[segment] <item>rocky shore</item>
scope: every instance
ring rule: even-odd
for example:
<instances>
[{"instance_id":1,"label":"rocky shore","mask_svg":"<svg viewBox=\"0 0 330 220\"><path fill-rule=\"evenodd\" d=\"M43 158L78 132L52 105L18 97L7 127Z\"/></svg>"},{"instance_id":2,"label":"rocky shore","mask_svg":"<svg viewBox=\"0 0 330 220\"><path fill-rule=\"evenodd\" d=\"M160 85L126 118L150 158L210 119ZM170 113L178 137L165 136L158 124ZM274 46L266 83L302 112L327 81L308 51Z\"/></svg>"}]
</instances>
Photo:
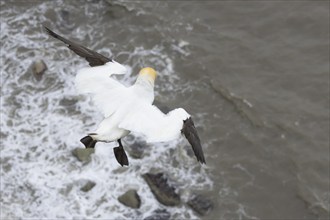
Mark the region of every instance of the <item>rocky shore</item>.
<instances>
[{"instance_id":1,"label":"rocky shore","mask_svg":"<svg viewBox=\"0 0 330 220\"><path fill-rule=\"evenodd\" d=\"M148 173L143 173L142 177L145 181L145 182L149 187L155 198L159 203L165 206L172 207L177 206L184 205L194 210L197 214L201 216L205 216L213 209L213 205L212 201L205 196L198 194L194 192L190 192L191 196L187 201L183 201L180 194L177 192L181 190L176 188L168 182L169 178L167 174L163 172L157 173ZM139 209L142 204L143 199L141 200L142 195L138 194L137 190L133 189L129 189L117 198L120 203L127 207L135 209ZM75 148L72 153L77 159L84 164L88 164L91 160L91 156L94 152L94 149ZM151 216L149 216L144 220L163 219L170 219L171 215L166 209L156 209ZM141 158L143 154L143 149L140 144L136 143L128 152L131 157L137 158ZM95 186L95 182L89 181L82 187L80 191L87 192Z\"/></svg>"},{"instance_id":2,"label":"rocky shore","mask_svg":"<svg viewBox=\"0 0 330 220\"><path fill-rule=\"evenodd\" d=\"M142 174L142 177L157 201L164 206L172 207L184 205L192 209L201 216L207 215L213 209L213 204L211 200L204 196L190 191L191 196L187 201L183 201L179 192L181 190L174 187L170 182L168 174L164 172L152 173L153 172L149 172ZM142 195L138 194L137 190L133 189L129 189L117 198L120 203L130 208L139 209L143 200L141 200ZM91 156L95 151L94 149L77 148L72 151L72 154L77 160L85 165L91 162ZM142 159L145 154L145 149L144 143L135 142L135 143L127 147L127 151L131 158L138 159ZM37 81L41 80L43 75L47 69L47 66L43 60L37 60L32 63L30 68L32 74ZM162 219L170 219L170 212L165 209L157 209L153 211L152 215L148 216L145 220ZM83 192L87 193L95 187L96 183L91 180L85 180L80 189ZM161 106L162 111L167 112L168 108L160 103L156 99L157 105ZM64 99L60 104L65 106L72 102L68 99ZM188 156L193 156L189 150L190 149L186 149Z\"/></svg>"}]
</instances>

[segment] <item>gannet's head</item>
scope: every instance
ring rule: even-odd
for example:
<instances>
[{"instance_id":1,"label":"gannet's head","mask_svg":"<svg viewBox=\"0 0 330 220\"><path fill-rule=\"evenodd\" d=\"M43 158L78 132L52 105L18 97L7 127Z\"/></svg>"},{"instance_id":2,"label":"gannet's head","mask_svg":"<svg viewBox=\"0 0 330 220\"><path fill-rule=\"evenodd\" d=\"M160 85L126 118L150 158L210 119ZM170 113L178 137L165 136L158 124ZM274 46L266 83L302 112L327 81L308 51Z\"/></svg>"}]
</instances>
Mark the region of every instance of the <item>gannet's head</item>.
<instances>
[{"instance_id":1,"label":"gannet's head","mask_svg":"<svg viewBox=\"0 0 330 220\"><path fill-rule=\"evenodd\" d=\"M157 76L157 73L153 68L149 67L144 67L146 68L142 68L139 73L139 78L142 78L147 80L154 84L154 82Z\"/></svg>"}]
</instances>

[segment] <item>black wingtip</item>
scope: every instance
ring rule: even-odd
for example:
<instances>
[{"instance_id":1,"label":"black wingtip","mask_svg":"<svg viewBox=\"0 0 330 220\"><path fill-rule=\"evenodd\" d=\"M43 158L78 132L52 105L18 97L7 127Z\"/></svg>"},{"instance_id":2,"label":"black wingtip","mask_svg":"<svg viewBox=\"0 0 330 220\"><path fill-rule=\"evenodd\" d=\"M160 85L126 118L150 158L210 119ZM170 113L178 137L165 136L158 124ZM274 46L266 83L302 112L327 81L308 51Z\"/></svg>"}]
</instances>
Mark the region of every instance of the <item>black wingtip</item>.
<instances>
[{"instance_id":1,"label":"black wingtip","mask_svg":"<svg viewBox=\"0 0 330 220\"><path fill-rule=\"evenodd\" d=\"M190 117L183 121L183 127L181 131L185 136L192 147L197 160L198 161L202 164L206 164L204 155L201 144L198 134L191 117Z\"/></svg>"},{"instance_id":2,"label":"black wingtip","mask_svg":"<svg viewBox=\"0 0 330 220\"><path fill-rule=\"evenodd\" d=\"M85 58L88 62L90 66L99 66L112 61L112 59L106 57L101 54L98 53L70 40L65 38L51 30L51 29L44 25L44 29L47 34L52 37L61 41L67 45L67 47L79 56Z\"/></svg>"},{"instance_id":3,"label":"black wingtip","mask_svg":"<svg viewBox=\"0 0 330 220\"><path fill-rule=\"evenodd\" d=\"M204 155L202 152L201 155L200 153L198 157L195 153L195 155L197 159L197 161L198 161L202 164L206 164L205 157L204 159Z\"/></svg>"},{"instance_id":4,"label":"black wingtip","mask_svg":"<svg viewBox=\"0 0 330 220\"><path fill-rule=\"evenodd\" d=\"M47 26L43 25L44 30L48 33L51 32L52 32Z\"/></svg>"},{"instance_id":5,"label":"black wingtip","mask_svg":"<svg viewBox=\"0 0 330 220\"><path fill-rule=\"evenodd\" d=\"M204 154L202 153L201 152L200 156L196 156L197 160L202 164L206 164L205 157L204 159Z\"/></svg>"},{"instance_id":6,"label":"black wingtip","mask_svg":"<svg viewBox=\"0 0 330 220\"><path fill-rule=\"evenodd\" d=\"M46 33L50 36L54 38L59 40L68 45L70 44L70 41L64 38L50 29L46 26L43 26Z\"/></svg>"},{"instance_id":7,"label":"black wingtip","mask_svg":"<svg viewBox=\"0 0 330 220\"><path fill-rule=\"evenodd\" d=\"M47 34L53 37L58 38L59 35L54 32L47 27L48 26L43 26L45 31L46 31Z\"/></svg>"}]
</instances>

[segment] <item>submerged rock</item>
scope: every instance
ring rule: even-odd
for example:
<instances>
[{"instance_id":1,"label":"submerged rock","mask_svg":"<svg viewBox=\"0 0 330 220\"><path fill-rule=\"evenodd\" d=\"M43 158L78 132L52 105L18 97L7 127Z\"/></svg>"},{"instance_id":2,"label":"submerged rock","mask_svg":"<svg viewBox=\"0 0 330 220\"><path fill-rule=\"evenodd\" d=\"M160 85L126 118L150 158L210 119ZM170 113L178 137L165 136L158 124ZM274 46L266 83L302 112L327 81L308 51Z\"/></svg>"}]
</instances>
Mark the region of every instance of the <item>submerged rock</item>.
<instances>
[{"instance_id":1,"label":"submerged rock","mask_svg":"<svg viewBox=\"0 0 330 220\"><path fill-rule=\"evenodd\" d=\"M78 101L78 99L74 97L64 97L59 101L59 105L64 107L65 108L60 108L58 109L59 113L63 114L67 114L69 110L70 114L79 114L79 111L76 104Z\"/></svg>"},{"instance_id":2,"label":"submerged rock","mask_svg":"<svg viewBox=\"0 0 330 220\"><path fill-rule=\"evenodd\" d=\"M147 173L141 176L145 179L145 180L149 186L152 192L155 196L158 201L163 204L167 206L175 206L180 204L180 197L175 191L174 187L170 186L167 181L167 179L164 175L163 173L153 174Z\"/></svg>"},{"instance_id":3,"label":"submerged rock","mask_svg":"<svg viewBox=\"0 0 330 220\"><path fill-rule=\"evenodd\" d=\"M136 159L141 159L143 157L145 146L144 147L141 143L135 142L135 143L130 146L129 145L128 151L129 155L133 158Z\"/></svg>"},{"instance_id":4,"label":"submerged rock","mask_svg":"<svg viewBox=\"0 0 330 220\"><path fill-rule=\"evenodd\" d=\"M91 161L91 153L92 155L95 151L94 148L77 148L73 150L72 153L79 161L87 163Z\"/></svg>"},{"instance_id":5,"label":"submerged rock","mask_svg":"<svg viewBox=\"0 0 330 220\"><path fill-rule=\"evenodd\" d=\"M36 60L32 65L33 76L34 76L37 81L40 81L45 71L48 69L44 61L42 60Z\"/></svg>"},{"instance_id":6,"label":"submerged rock","mask_svg":"<svg viewBox=\"0 0 330 220\"><path fill-rule=\"evenodd\" d=\"M96 184L95 182L88 180L86 184L80 188L81 191L86 192L90 191Z\"/></svg>"},{"instance_id":7,"label":"submerged rock","mask_svg":"<svg viewBox=\"0 0 330 220\"><path fill-rule=\"evenodd\" d=\"M163 209L158 209L154 211L151 216L146 217L144 220L169 220L171 216L169 212L167 210Z\"/></svg>"},{"instance_id":8,"label":"submerged rock","mask_svg":"<svg viewBox=\"0 0 330 220\"><path fill-rule=\"evenodd\" d=\"M138 209L141 205L141 201L139 195L138 195L136 190L130 189L132 190L129 190L125 193L122 195L118 197L118 201L127 206L133 208Z\"/></svg>"},{"instance_id":9,"label":"submerged rock","mask_svg":"<svg viewBox=\"0 0 330 220\"><path fill-rule=\"evenodd\" d=\"M207 213L213 209L213 203L208 199L201 195L194 195L187 203L191 208L199 214L203 216L207 214Z\"/></svg>"},{"instance_id":10,"label":"submerged rock","mask_svg":"<svg viewBox=\"0 0 330 220\"><path fill-rule=\"evenodd\" d=\"M73 30L75 26L74 23L75 22L72 22L70 11L63 9L58 12L57 17L58 18L57 22L56 22L59 27L64 28L67 30Z\"/></svg>"},{"instance_id":11,"label":"submerged rock","mask_svg":"<svg viewBox=\"0 0 330 220\"><path fill-rule=\"evenodd\" d=\"M59 104L62 106L69 107L74 105L79 101L75 98L73 97L67 98L69 97L65 97L59 101Z\"/></svg>"}]
</instances>

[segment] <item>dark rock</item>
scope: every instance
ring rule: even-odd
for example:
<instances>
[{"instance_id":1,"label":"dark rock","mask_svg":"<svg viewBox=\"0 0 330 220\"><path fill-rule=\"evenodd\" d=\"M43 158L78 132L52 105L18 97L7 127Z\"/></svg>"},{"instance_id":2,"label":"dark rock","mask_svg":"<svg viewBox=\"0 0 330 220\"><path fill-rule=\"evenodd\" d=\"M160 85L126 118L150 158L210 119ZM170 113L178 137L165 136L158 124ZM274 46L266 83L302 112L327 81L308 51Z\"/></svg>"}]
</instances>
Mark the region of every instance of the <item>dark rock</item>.
<instances>
[{"instance_id":1,"label":"dark rock","mask_svg":"<svg viewBox=\"0 0 330 220\"><path fill-rule=\"evenodd\" d=\"M59 193L65 196L69 196L68 195L71 191L73 187L73 185L71 184L67 184L69 185L64 185L63 188L62 187L59 191Z\"/></svg>"},{"instance_id":2,"label":"dark rock","mask_svg":"<svg viewBox=\"0 0 330 220\"><path fill-rule=\"evenodd\" d=\"M59 105L64 107L65 108L61 108L57 109L58 113L63 114L68 114L69 111L71 115L75 114L79 114L76 103L79 101L73 97L65 97L59 101Z\"/></svg>"},{"instance_id":3,"label":"dark rock","mask_svg":"<svg viewBox=\"0 0 330 220\"><path fill-rule=\"evenodd\" d=\"M73 150L72 153L79 161L88 163L89 162L91 161L91 154L93 154L95 150L93 149L95 148L77 148Z\"/></svg>"},{"instance_id":4,"label":"dark rock","mask_svg":"<svg viewBox=\"0 0 330 220\"><path fill-rule=\"evenodd\" d=\"M60 100L59 103L62 107L63 106L67 107L75 105L78 101L77 99L73 98L64 98Z\"/></svg>"},{"instance_id":5,"label":"dark rock","mask_svg":"<svg viewBox=\"0 0 330 220\"><path fill-rule=\"evenodd\" d=\"M58 20L57 21L56 23L58 27L64 31L69 31L73 30L75 26L74 22L72 22L70 11L63 9L58 11L56 16Z\"/></svg>"},{"instance_id":6,"label":"dark rock","mask_svg":"<svg viewBox=\"0 0 330 220\"><path fill-rule=\"evenodd\" d=\"M126 15L128 14L126 13L132 10L130 9L129 9L125 6L118 3L115 2L117 1L109 0L104 1L110 5L111 6L106 8L106 12L105 16L111 19L112 20L121 18Z\"/></svg>"},{"instance_id":7,"label":"dark rock","mask_svg":"<svg viewBox=\"0 0 330 220\"><path fill-rule=\"evenodd\" d=\"M167 210L163 209L158 209L154 211L152 215L145 218L144 220L169 220L171 216L169 212Z\"/></svg>"},{"instance_id":8,"label":"dark rock","mask_svg":"<svg viewBox=\"0 0 330 220\"><path fill-rule=\"evenodd\" d=\"M122 195L118 197L119 202L120 202L125 205L129 207L134 208L136 209L140 207L141 203L141 201L139 195L138 195L136 190L130 189L132 190L129 190L125 193Z\"/></svg>"},{"instance_id":9,"label":"dark rock","mask_svg":"<svg viewBox=\"0 0 330 220\"><path fill-rule=\"evenodd\" d=\"M175 206L180 204L180 197L175 191L174 187L170 186L167 181L167 179L164 175L163 173L153 174L147 173L143 175L142 176L145 180L149 186L152 192L155 196L158 201L163 204L169 206Z\"/></svg>"},{"instance_id":10,"label":"dark rock","mask_svg":"<svg viewBox=\"0 0 330 220\"><path fill-rule=\"evenodd\" d=\"M187 203L191 208L199 214L203 216L207 214L207 213L213 209L213 203L208 199L201 195L194 195Z\"/></svg>"},{"instance_id":11,"label":"dark rock","mask_svg":"<svg viewBox=\"0 0 330 220\"><path fill-rule=\"evenodd\" d=\"M41 80L42 76L47 69L48 69L44 61L42 60L38 60L36 61L32 64L32 68L33 74L36 80L39 81Z\"/></svg>"},{"instance_id":12,"label":"dark rock","mask_svg":"<svg viewBox=\"0 0 330 220\"><path fill-rule=\"evenodd\" d=\"M70 14L69 11L65 10L60 10L60 14L59 12L60 16L61 20L62 19L67 23L69 23L70 22L69 17Z\"/></svg>"},{"instance_id":13,"label":"dark rock","mask_svg":"<svg viewBox=\"0 0 330 220\"><path fill-rule=\"evenodd\" d=\"M96 184L95 182L89 180L85 185L80 188L81 191L86 192L90 191Z\"/></svg>"},{"instance_id":14,"label":"dark rock","mask_svg":"<svg viewBox=\"0 0 330 220\"><path fill-rule=\"evenodd\" d=\"M137 159L141 159L142 158L144 153L144 148L145 150L146 146L144 146L141 144L137 142L135 142L135 143L130 146L129 145L128 151L129 155L133 158Z\"/></svg>"}]
</instances>

